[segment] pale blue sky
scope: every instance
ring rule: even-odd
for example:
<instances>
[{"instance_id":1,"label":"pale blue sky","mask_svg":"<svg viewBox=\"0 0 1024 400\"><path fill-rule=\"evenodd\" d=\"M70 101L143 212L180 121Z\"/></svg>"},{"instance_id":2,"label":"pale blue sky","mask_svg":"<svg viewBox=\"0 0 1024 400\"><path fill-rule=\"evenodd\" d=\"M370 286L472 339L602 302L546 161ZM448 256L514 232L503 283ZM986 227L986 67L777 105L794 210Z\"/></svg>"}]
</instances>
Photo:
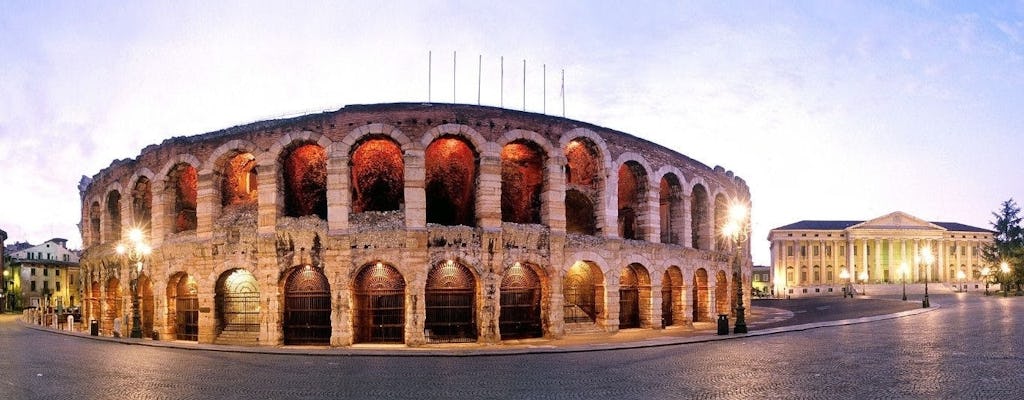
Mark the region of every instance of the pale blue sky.
<instances>
[{"instance_id":1,"label":"pale blue sky","mask_svg":"<svg viewBox=\"0 0 1024 400\"><path fill-rule=\"evenodd\" d=\"M499 106L499 57L505 56L504 107L522 108L522 59L527 59L526 110L542 112L542 63L547 65L547 113L560 115L559 70L566 69L567 117L631 133L669 147L711 166L721 165L747 180L753 194L754 262L768 264L768 229L804 219L869 219L898 210L932 221L959 222L986 228L1001 200L1024 195L1024 172L1020 158L1024 134L1024 2L869 2L865 1L735 2L517 2L493 6L479 2L301 2L287 5L251 2L20 2L0 2L0 226L15 240L42 241L57 235L80 247L78 180L167 137L198 134L256 120L369 103L427 100L427 52L433 51L433 102L452 102L452 51L458 51L456 102L477 103L477 56L483 55L482 104Z\"/></svg>"}]
</instances>

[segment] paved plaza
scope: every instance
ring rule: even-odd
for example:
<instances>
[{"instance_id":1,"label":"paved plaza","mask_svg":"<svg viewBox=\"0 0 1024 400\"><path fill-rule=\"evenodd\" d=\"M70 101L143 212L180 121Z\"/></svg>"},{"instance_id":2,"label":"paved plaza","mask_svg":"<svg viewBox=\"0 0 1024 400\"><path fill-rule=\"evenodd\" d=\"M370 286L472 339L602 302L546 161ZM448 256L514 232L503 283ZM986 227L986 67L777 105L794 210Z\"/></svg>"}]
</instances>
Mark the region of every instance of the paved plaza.
<instances>
[{"instance_id":1,"label":"paved plaza","mask_svg":"<svg viewBox=\"0 0 1024 400\"><path fill-rule=\"evenodd\" d=\"M395 353L420 357L339 354L313 350L292 354L248 353L134 345L28 328L10 315L0 317L0 345L5 351L0 363L0 398L23 399L81 398L89 399L326 398L629 398L1018 398L1021 386L1023 299L973 294L940 294L931 298L937 309L847 325L816 327L863 316L860 304L881 303L895 311L916 309L921 303L841 298L756 302L752 328L779 333L742 337L718 337L705 332L637 339L651 345L617 350L590 348L585 343L552 341L537 347L550 351L530 354L484 353L472 348L449 355L429 356L431 351L395 349ZM682 343L684 335L698 340ZM671 337L681 344L666 344Z\"/></svg>"}]
</instances>

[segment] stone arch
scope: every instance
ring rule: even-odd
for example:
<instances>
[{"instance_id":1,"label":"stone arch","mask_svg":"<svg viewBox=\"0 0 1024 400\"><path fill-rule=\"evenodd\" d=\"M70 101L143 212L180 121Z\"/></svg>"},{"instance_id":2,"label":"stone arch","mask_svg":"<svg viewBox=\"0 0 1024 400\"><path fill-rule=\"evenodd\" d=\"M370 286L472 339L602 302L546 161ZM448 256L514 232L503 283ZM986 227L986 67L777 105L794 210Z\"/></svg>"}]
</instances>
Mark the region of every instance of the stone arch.
<instances>
[{"instance_id":1,"label":"stone arch","mask_svg":"<svg viewBox=\"0 0 1024 400\"><path fill-rule=\"evenodd\" d=\"M544 328L544 304L549 302L544 294L549 292L546 275L538 264L515 262L505 268L501 274L499 308L499 332L503 340L539 337L543 336Z\"/></svg>"},{"instance_id":2,"label":"stone arch","mask_svg":"<svg viewBox=\"0 0 1024 400\"><path fill-rule=\"evenodd\" d=\"M710 250L712 239L712 233L709 218L710 207L708 194L707 190L702 183L695 183L691 190L691 211L690 215L691 243L692 248L703 250Z\"/></svg>"},{"instance_id":3,"label":"stone arch","mask_svg":"<svg viewBox=\"0 0 1024 400\"><path fill-rule=\"evenodd\" d=\"M168 233L176 233L195 230L198 222L196 214L198 202L198 174L197 169L198 161L193 155L180 155L166 164L159 175L164 181L163 190L161 196L166 211L163 217L167 222L163 225L168 228Z\"/></svg>"},{"instance_id":4,"label":"stone arch","mask_svg":"<svg viewBox=\"0 0 1024 400\"><path fill-rule=\"evenodd\" d=\"M356 276L352 281L352 290L354 294L353 333L355 343L405 343L405 302L407 285L404 277L398 269L387 262L365 262L360 268L353 270Z\"/></svg>"},{"instance_id":5,"label":"stone arch","mask_svg":"<svg viewBox=\"0 0 1024 400\"><path fill-rule=\"evenodd\" d=\"M401 209L404 203L405 175L405 165L401 143L396 141L390 136L379 134L368 134L360 137L352 146L345 146L352 151L345 155L349 161L349 181L351 208L353 214L369 211L393 211Z\"/></svg>"},{"instance_id":6,"label":"stone arch","mask_svg":"<svg viewBox=\"0 0 1024 400\"><path fill-rule=\"evenodd\" d=\"M424 133L420 140L420 144L425 148L438 139L445 136L451 136L460 137L467 141L478 154L485 155L492 155L497 156L497 151L489 146L489 142L482 135L472 128L466 125L449 123L436 126Z\"/></svg>"},{"instance_id":7,"label":"stone arch","mask_svg":"<svg viewBox=\"0 0 1024 400\"><path fill-rule=\"evenodd\" d=\"M142 273L139 276L136 284L139 298L140 317L142 337L146 338L150 338L154 337L154 332L155 298L153 290L153 280L148 274Z\"/></svg>"},{"instance_id":8,"label":"stone arch","mask_svg":"<svg viewBox=\"0 0 1024 400\"><path fill-rule=\"evenodd\" d=\"M99 201L97 200L93 200L89 207L88 218L88 223L91 242L94 245L98 245L102 243L102 232L101 228L102 224L102 213Z\"/></svg>"},{"instance_id":9,"label":"stone arch","mask_svg":"<svg viewBox=\"0 0 1024 400\"><path fill-rule=\"evenodd\" d=\"M527 224L540 224L543 205L543 195L547 180L548 152L539 143L523 139L517 139L504 144L501 148L501 218L503 222L507 222Z\"/></svg>"},{"instance_id":10,"label":"stone arch","mask_svg":"<svg viewBox=\"0 0 1024 400\"><path fill-rule=\"evenodd\" d=\"M122 196L123 190L120 184L116 183L110 186L104 198L104 207L105 235L104 241L113 242L120 240L121 236L123 223L122 208Z\"/></svg>"},{"instance_id":11,"label":"stone arch","mask_svg":"<svg viewBox=\"0 0 1024 400\"><path fill-rule=\"evenodd\" d=\"M686 217L684 211L683 199L684 195L683 186L684 182L677 173L670 171L663 172L665 168L660 172L659 185L659 210L660 232L660 242L667 244L683 244Z\"/></svg>"},{"instance_id":12,"label":"stone arch","mask_svg":"<svg viewBox=\"0 0 1024 400\"><path fill-rule=\"evenodd\" d=\"M219 204L216 208L222 211L232 207L255 208L258 200L258 192L257 188L258 180L257 176L259 169L257 165L257 156L259 149L253 142L241 140L231 140L217 148L207 160L203 171L210 171L212 178L212 185Z\"/></svg>"},{"instance_id":13,"label":"stone arch","mask_svg":"<svg viewBox=\"0 0 1024 400\"><path fill-rule=\"evenodd\" d=\"M123 294L119 279L112 276L107 279L104 296L105 303L104 307L104 314L101 323L101 330L112 336L118 336L123 335L121 331L115 331L115 325L114 320L117 319L121 320L121 330L125 325L123 319Z\"/></svg>"},{"instance_id":14,"label":"stone arch","mask_svg":"<svg viewBox=\"0 0 1024 400\"><path fill-rule=\"evenodd\" d=\"M477 185L479 181L480 157L480 147L472 146L472 136L448 134L436 138L426 147L424 164L427 222L451 226L455 225L476 226L476 209Z\"/></svg>"},{"instance_id":15,"label":"stone arch","mask_svg":"<svg viewBox=\"0 0 1024 400\"><path fill-rule=\"evenodd\" d=\"M704 268L699 268L694 271L693 278L692 292L693 306L693 322L712 322L710 303L709 282L708 271Z\"/></svg>"},{"instance_id":16,"label":"stone arch","mask_svg":"<svg viewBox=\"0 0 1024 400\"><path fill-rule=\"evenodd\" d=\"M572 258L576 260L566 271L563 278L563 290L564 322L568 324L591 324L598 325L602 324L605 313L605 278L601 267L595 261L581 258Z\"/></svg>"},{"instance_id":17,"label":"stone arch","mask_svg":"<svg viewBox=\"0 0 1024 400\"><path fill-rule=\"evenodd\" d=\"M283 197L282 210L284 216L295 217L315 216L323 220L327 220L327 165L328 157L326 148L317 143L309 141L294 141L280 153L278 173L279 193Z\"/></svg>"},{"instance_id":18,"label":"stone arch","mask_svg":"<svg viewBox=\"0 0 1024 400\"><path fill-rule=\"evenodd\" d=\"M283 341L285 345L326 345L330 344L332 326L331 321L331 313L332 309L330 284L322 268L307 264L294 266L285 274L279 287L282 293L283 301L281 324L283 333Z\"/></svg>"},{"instance_id":19,"label":"stone arch","mask_svg":"<svg viewBox=\"0 0 1024 400\"><path fill-rule=\"evenodd\" d=\"M167 299L167 329L170 336L177 340L198 341L199 331L199 311L198 284L194 276L182 271L179 271L171 275L167 283L166 293Z\"/></svg>"},{"instance_id":20,"label":"stone arch","mask_svg":"<svg viewBox=\"0 0 1024 400\"><path fill-rule=\"evenodd\" d=\"M662 326L666 327L682 323L686 319L683 315L682 299L683 277L681 269L675 265L670 265L665 271L661 282L662 298L661 310Z\"/></svg>"},{"instance_id":21,"label":"stone arch","mask_svg":"<svg viewBox=\"0 0 1024 400\"><path fill-rule=\"evenodd\" d=\"M605 207L607 177L611 169L607 148L601 138L589 130L572 130L563 135L561 141L562 150L566 161L565 172L565 215L567 232L588 235L599 235L607 223Z\"/></svg>"},{"instance_id":22,"label":"stone arch","mask_svg":"<svg viewBox=\"0 0 1024 400\"><path fill-rule=\"evenodd\" d=\"M351 154L356 144L369 136L390 138L402 149L403 153L408 150L412 149L415 144L405 133L392 125L380 123L372 123L357 127L349 132L340 141L335 142L331 152L336 156L342 155L347 156Z\"/></svg>"},{"instance_id":23,"label":"stone arch","mask_svg":"<svg viewBox=\"0 0 1024 400\"><path fill-rule=\"evenodd\" d=\"M258 333L261 319L260 286L255 276L245 268L233 268L221 273L216 282L215 291L217 334L224 332L239 332L243 334L253 334Z\"/></svg>"},{"instance_id":24,"label":"stone arch","mask_svg":"<svg viewBox=\"0 0 1024 400\"><path fill-rule=\"evenodd\" d=\"M715 249L721 252L727 251L729 242L728 238L725 237L723 230L729 218L729 202L726 196L721 193L717 193L714 197L714 216L713 225Z\"/></svg>"},{"instance_id":25,"label":"stone arch","mask_svg":"<svg viewBox=\"0 0 1024 400\"><path fill-rule=\"evenodd\" d=\"M650 325L651 282L650 275L645 267L638 263L631 263L622 269L619 279L619 329L636 328Z\"/></svg>"},{"instance_id":26,"label":"stone arch","mask_svg":"<svg viewBox=\"0 0 1024 400\"><path fill-rule=\"evenodd\" d=\"M651 225L652 217L648 201L652 185L650 181L650 167L642 156L632 153L625 153L620 156L616 163L618 167L615 182L617 189L618 236L624 239L639 240L646 240Z\"/></svg>"},{"instance_id":27,"label":"stone arch","mask_svg":"<svg viewBox=\"0 0 1024 400\"><path fill-rule=\"evenodd\" d=\"M131 186L130 197L130 202L131 218L133 226L140 229L145 233L147 237L151 237L152 233L152 213L154 196L153 191L154 175L149 169L145 168L136 172L128 182Z\"/></svg>"},{"instance_id":28,"label":"stone arch","mask_svg":"<svg viewBox=\"0 0 1024 400\"><path fill-rule=\"evenodd\" d=\"M812 268L812 283L817 284L818 284L822 283L821 268L819 265L814 265Z\"/></svg>"},{"instance_id":29,"label":"stone arch","mask_svg":"<svg viewBox=\"0 0 1024 400\"><path fill-rule=\"evenodd\" d=\"M424 331L429 342L475 342L478 336L477 325L477 289L479 280L473 270L460 262L453 260L448 260L434 265L428 272L425 287L425 312Z\"/></svg>"},{"instance_id":30,"label":"stone arch","mask_svg":"<svg viewBox=\"0 0 1024 400\"><path fill-rule=\"evenodd\" d=\"M715 290L716 308L718 314L731 314L731 310L729 310L730 305L729 284L728 274L722 270L718 270L716 274L716 286Z\"/></svg>"}]
</instances>

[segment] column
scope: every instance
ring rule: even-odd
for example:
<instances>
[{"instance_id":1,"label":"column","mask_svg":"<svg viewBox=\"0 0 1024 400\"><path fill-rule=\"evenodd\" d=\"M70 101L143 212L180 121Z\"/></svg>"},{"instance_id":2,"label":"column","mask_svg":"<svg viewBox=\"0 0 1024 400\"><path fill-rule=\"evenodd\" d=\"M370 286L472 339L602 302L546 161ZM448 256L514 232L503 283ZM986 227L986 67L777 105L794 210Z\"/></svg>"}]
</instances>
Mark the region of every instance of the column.
<instances>
[{"instance_id":1,"label":"column","mask_svg":"<svg viewBox=\"0 0 1024 400\"><path fill-rule=\"evenodd\" d=\"M882 276L881 257L881 243L882 241L879 237L874 240L874 263L873 268L875 272L874 275L877 276Z\"/></svg>"},{"instance_id":2,"label":"column","mask_svg":"<svg viewBox=\"0 0 1024 400\"><path fill-rule=\"evenodd\" d=\"M920 273L920 239L914 238L912 245L912 254L911 258L912 266L912 281L915 282L920 281L921 278Z\"/></svg>"}]
</instances>

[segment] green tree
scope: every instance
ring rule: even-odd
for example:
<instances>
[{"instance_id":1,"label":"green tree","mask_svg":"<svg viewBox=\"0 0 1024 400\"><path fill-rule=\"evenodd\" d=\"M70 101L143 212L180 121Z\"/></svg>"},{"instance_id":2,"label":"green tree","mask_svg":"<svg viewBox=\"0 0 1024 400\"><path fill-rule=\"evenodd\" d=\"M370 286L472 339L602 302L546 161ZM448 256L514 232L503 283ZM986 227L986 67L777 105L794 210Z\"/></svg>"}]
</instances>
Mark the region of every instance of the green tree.
<instances>
[{"instance_id":1,"label":"green tree","mask_svg":"<svg viewBox=\"0 0 1024 400\"><path fill-rule=\"evenodd\" d=\"M1024 230L1021 226L1022 217L1020 215L1020 209L1012 198L1003 202L999 211L992 213L996 221L990 222L995 232L992 243L982 248L982 256L985 261L998 269L1002 262L1006 262L1011 268L1010 274L1005 276L1000 272L996 274L997 280L1004 285L1015 286L1019 292L1021 282L1024 281Z\"/></svg>"}]
</instances>

